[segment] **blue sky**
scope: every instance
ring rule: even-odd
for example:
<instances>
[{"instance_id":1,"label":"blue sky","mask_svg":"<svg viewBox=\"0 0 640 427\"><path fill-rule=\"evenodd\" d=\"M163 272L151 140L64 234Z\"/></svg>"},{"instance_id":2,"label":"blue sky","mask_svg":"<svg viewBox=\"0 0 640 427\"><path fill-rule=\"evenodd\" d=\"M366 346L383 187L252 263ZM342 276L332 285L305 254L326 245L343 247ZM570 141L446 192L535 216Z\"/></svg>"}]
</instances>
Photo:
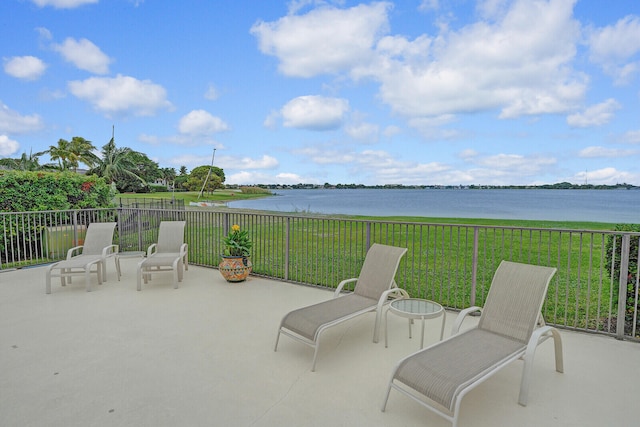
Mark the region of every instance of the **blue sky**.
<instances>
[{"instance_id":1,"label":"blue sky","mask_svg":"<svg viewBox=\"0 0 640 427\"><path fill-rule=\"evenodd\" d=\"M84 137L99 148L109 141L114 126L116 143L145 153L162 167L209 165L215 148L215 165L224 169L229 184L361 183L366 184L519 185L563 182L599 184L640 183L640 1L633 0L430 0L367 2L340 0L216 0L3 0L0 9L4 24L0 28L0 157L13 157L45 150L61 138Z\"/></svg>"}]
</instances>

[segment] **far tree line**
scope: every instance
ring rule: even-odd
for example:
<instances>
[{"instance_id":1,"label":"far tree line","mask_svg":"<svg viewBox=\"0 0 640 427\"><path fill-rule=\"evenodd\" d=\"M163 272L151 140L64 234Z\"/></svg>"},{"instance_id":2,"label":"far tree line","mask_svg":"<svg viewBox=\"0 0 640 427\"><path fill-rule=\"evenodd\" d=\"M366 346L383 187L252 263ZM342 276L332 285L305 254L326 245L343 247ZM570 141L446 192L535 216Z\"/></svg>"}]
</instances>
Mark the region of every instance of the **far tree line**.
<instances>
[{"instance_id":1,"label":"far tree line","mask_svg":"<svg viewBox=\"0 0 640 427\"><path fill-rule=\"evenodd\" d=\"M188 191L204 191L211 192L218 188L224 188L225 175L223 169L213 166L199 166L188 172L186 166L181 166L178 171L171 167L159 167L158 163L152 160L145 154L126 147L117 147L113 137L102 148L99 156L95 153L99 151L92 142L76 135L69 141L61 139L47 150L35 153L23 154L18 158L0 158L0 168L5 169L27 171L78 172L81 164L87 166L86 175L95 175L104 179L106 183L113 185L120 192L134 192L138 193L167 190ZM41 164L39 158L47 153L52 162Z\"/></svg>"}]
</instances>

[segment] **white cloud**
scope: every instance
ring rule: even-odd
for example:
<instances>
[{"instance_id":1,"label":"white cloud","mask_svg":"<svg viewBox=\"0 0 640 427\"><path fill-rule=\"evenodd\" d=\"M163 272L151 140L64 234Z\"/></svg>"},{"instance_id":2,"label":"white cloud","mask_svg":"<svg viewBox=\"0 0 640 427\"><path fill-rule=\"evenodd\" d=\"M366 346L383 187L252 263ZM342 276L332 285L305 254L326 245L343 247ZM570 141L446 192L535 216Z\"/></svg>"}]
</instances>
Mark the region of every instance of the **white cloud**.
<instances>
[{"instance_id":1,"label":"white cloud","mask_svg":"<svg viewBox=\"0 0 640 427\"><path fill-rule=\"evenodd\" d=\"M37 27L35 30L38 34L40 41L49 41L53 38L52 37L51 31L44 27Z\"/></svg>"},{"instance_id":2,"label":"white cloud","mask_svg":"<svg viewBox=\"0 0 640 427\"><path fill-rule=\"evenodd\" d=\"M52 7L60 9L70 9L82 6L86 4L91 4L98 3L100 0L31 0L34 4L40 7L52 6Z\"/></svg>"},{"instance_id":3,"label":"white cloud","mask_svg":"<svg viewBox=\"0 0 640 427\"><path fill-rule=\"evenodd\" d=\"M160 138L154 135L148 135L150 134L143 133L138 136L138 141L152 145L158 145L160 142Z\"/></svg>"},{"instance_id":4,"label":"white cloud","mask_svg":"<svg viewBox=\"0 0 640 427\"><path fill-rule=\"evenodd\" d=\"M206 91L204 95L205 99L213 101L219 98L219 92L216 87L212 84L209 84Z\"/></svg>"},{"instance_id":5,"label":"white cloud","mask_svg":"<svg viewBox=\"0 0 640 427\"><path fill-rule=\"evenodd\" d=\"M274 129L277 127L277 123L281 115L279 111L272 110L265 119L263 123L263 126L269 129Z\"/></svg>"},{"instance_id":6,"label":"white cloud","mask_svg":"<svg viewBox=\"0 0 640 427\"><path fill-rule=\"evenodd\" d=\"M37 114L25 116L21 115L17 112L11 109L0 101L0 132L10 134L34 132L41 129L44 125L41 117Z\"/></svg>"},{"instance_id":7,"label":"white cloud","mask_svg":"<svg viewBox=\"0 0 640 427\"><path fill-rule=\"evenodd\" d=\"M127 76L119 75L114 78L94 77L81 81L72 81L68 83L69 90L75 96L91 103L96 110L108 116L117 115L153 116L159 109L171 109L172 105L166 98L166 91L163 87L148 80L140 80Z\"/></svg>"},{"instance_id":8,"label":"white cloud","mask_svg":"<svg viewBox=\"0 0 640 427\"><path fill-rule=\"evenodd\" d=\"M258 38L260 52L279 58L279 71L288 76L309 77L321 74L332 74L341 72L371 58L373 45L380 34L388 31L387 13L391 7L390 3L381 2L368 5L363 4L347 9L339 9L331 7L321 7L301 16L289 15L274 22L257 22L251 29L251 33Z\"/></svg>"},{"instance_id":9,"label":"white cloud","mask_svg":"<svg viewBox=\"0 0 640 427\"><path fill-rule=\"evenodd\" d=\"M636 73L640 71L640 62L636 56L635 62L633 59L640 51L640 17L630 15L621 19L614 25L608 26L594 30L589 37L590 51L590 58L593 62L601 65L606 73L614 77L617 83L627 83L632 77Z\"/></svg>"},{"instance_id":10,"label":"white cloud","mask_svg":"<svg viewBox=\"0 0 640 427\"><path fill-rule=\"evenodd\" d=\"M350 137L360 141L371 143L378 141L380 130L378 125L372 123L362 122L355 122L357 123L352 123L345 126L345 131Z\"/></svg>"},{"instance_id":11,"label":"white cloud","mask_svg":"<svg viewBox=\"0 0 640 427\"><path fill-rule=\"evenodd\" d=\"M507 170L514 174L518 173L524 175L533 175L539 173L544 168L557 163L557 159L552 157L534 156L527 156L516 154L502 154L493 155L482 157L476 157L475 164L486 168L496 170Z\"/></svg>"},{"instance_id":12,"label":"white cloud","mask_svg":"<svg viewBox=\"0 0 640 427\"><path fill-rule=\"evenodd\" d=\"M321 165L343 165L357 161L357 156L355 152L349 150L345 150L344 147L334 147L327 143L325 146L316 146L304 147L299 149L293 150L294 154L306 158L313 163Z\"/></svg>"},{"instance_id":13,"label":"white cloud","mask_svg":"<svg viewBox=\"0 0 640 427\"><path fill-rule=\"evenodd\" d=\"M180 119L178 127L180 133L194 136L199 135L208 135L229 130L229 126L220 118L212 115L204 110L194 110L189 113Z\"/></svg>"},{"instance_id":14,"label":"white cloud","mask_svg":"<svg viewBox=\"0 0 640 427\"><path fill-rule=\"evenodd\" d=\"M5 72L13 77L26 80L36 80L42 76L48 66L39 58L32 56L22 56L20 57L13 57L4 60L4 68Z\"/></svg>"},{"instance_id":15,"label":"white cloud","mask_svg":"<svg viewBox=\"0 0 640 427\"><path fill-rule=\"evenodd\" d=\"M622 141L626 143L633 144L640 144L640 130L635 130L633 131L629 131L625 133L622 137Z\"/></svg>"},{"instance_id":16,"label":"white cloud","mask_svg":"<svg viewBox=\"0 0 640 427\"><path fill-rule=\"evenodd\" d=\"M309 176L303 176L299 174L290 172L283 172L275 174L271 174L260 171L240 171L226 175L226 183L230 184L243 185L243 184L252 185L258 183L262 183L286 185L292 185L302 183L315 184L319 184L317 177Z\"/></svg>"},{"instance_id":17,"label":"white cloud","mask_svg":"<svg viewBox=\"0 0 640 427\"><path fill-rule=\"evenodd\" d=\"M283 118L285 127L299 128L303 129L323 131L339 128L342 124L345 116L349 109L349 105L348 101L344 99L309 95L311 96L301 96L293 99L283 106L280 112Z\"/></svg>"},{"instance_id":18,"label":"white cloud","mask_svg":"<svg viewBox=\"0 0 640 427\"><path fill-rule=\"evenodd\" d=\"M192 154L183 154L177 156L171 157L170 159L166 159L167 163L176 167L185 166L190 170L198 166L206 165L210 165L211 161L211 157L209 155L205 155L201 156Z\"/></svg>"},{"instance_id":19,"label":"white cloud","mask_svg":"<svg viewBox=\"0 0 640 427\"><path fill-rule=\"evenodd\" d=\"M388 125L383 131L383 135L386 137L392 137L394 136L402 133L402 129L400 127L393 125Z\"/></svg>"},{"instance_id":20,"label":"white cloud","mask_svg":"<svg viewBox=\"0 0 640 427\"><path fill-rule=\"evenodd\" d=\"M0 156L9 156L13 154L19 150L20 144L16 141L11 139L6 135L0 134Z\"/></svg>"},{"instance_id":21,"label":"white cloud","mask_svg":"<svg viewBox=\"0 0 640 427\"><path fill-rule=\"evenodd\" d=\"M541 1L519 1L487 0L477 5L484 15L491 15L490 19L478 21L454 30L443 27L438 35L421 34L412 39L402 36L385 36L389 29L388 14L392 6L387 3L376 3L345 9L329 7L319 8L301 16L286 16L275 22L255 24L251 31L257 37L261 52L278 58L280 71L289 76L310 77L325 73L343 73L355 79L370 78L380 83L379 97L396 112L408 117L440 116L492 110L499 110L501 118L514 118L519 116L569 112L575 109L583 100L587 87L587 77L571 68L580 38L580 24L572 17L575 0ZM434 8L436 2L421 2L421 8Z\"/></svg>"},{"instance_id":22,"label":"white cloud","mask_svg":"<svg viewBox=\"0 0 640 427\"><path fill-rule=\"evenodd\" d=\"M594 105L588 108L582 113L578 113L572 114L567 117L567 123L573 127L588 127L605 125L610 122L614 115L614 111L615 111L621 108L620 104L613 99L609 99L601 103Z\"/></svg>"},{"instance_id":23,"label":"white cloud","mask_svg":"<svg viewBox=\"0 0 640 427\"><path fill-rule=\"evenodd\" d=\"M423 11L438 10L439 8L439 0L421 0L419 7L418 5L418 10Z\"/></svg>"},{"instance_id":24,"label":"white cloud","mask_svg":"<svg viewBox=\"0 0 640 427\"><path fill-rule=\"evenodd\" d=\"M511 118L524 115L566 112L574 108L582 99L586 90L585 77L573 71L570 66L576 54L576 44L580 37L579 24L572 17L573 1L535 2L520 1L515 3L495 22L479 21L455 31L445 31L435 37L421 36L411 41L398 37L381 39L378 45L378 61L358 71L362 75L367 75L381 82L380 95L395 111L410 117L447 115L501 109L501 118Z\"/></svg>"},{"instance_id":25,"label":"white cloud","mask_svg":"<svg viewBox=\"0 0 640 427\"><path fill-rule=\"evenodd\" d=\"M479 156L479 154L476 150L472 149L465 149L459 153L457 156L466 161L472 161Z\"/></svg>"},{"instance_id":26,"label":"white cloud","mask_svg":"<svg viewBox=\"0 0 640 427\"><path fill-rule=\"evenodd\" d=\"M224 169L243 170L252 169L250 170L259 169L274 169L279 166L279 162L274 156L264 155L259 158L244 157L224 156L220 158L218 162Z\"/></svg>"},{"instance_id":27,"label":"white cloud","mask_svg":"<svg viewBox=\"0 0 640 427\"><path fill-rule=\"evenodd\" d=\"M591 146L583 149L579 152L578 156L582 158L622 158L636 155L640 154L640 150L624 150L613 148L607 148L599 146Z\"/></svg>"},{"instance_id":28,"label":"white cloud","mask_svg":"<svg viewBox=\"0 0 640 427\"><path fill-rule=\"evenodd\" d=\"M112 61L107 55L102 52L100 48L87 39L76 40L69 37L61 44L53 44L53 49L61 54L65 60L75 65L77 68L97 74L107 74L109 71L109 65Z\"/></svg>"},{"instance_id":29,"label":"white cloud","mask_svg":"<svg viewBox=\"0 0 640 427\"><path fill-rule=\"evenodd\" d=\"M597 170L577 173L571 180L574 182L587 182L594 185L596 183L606 185L612 185L624 183L636 183L640 178L640 173L633 173L622 171L620 171L613 167L605 167Z\"/></svg>"}]
</instances>

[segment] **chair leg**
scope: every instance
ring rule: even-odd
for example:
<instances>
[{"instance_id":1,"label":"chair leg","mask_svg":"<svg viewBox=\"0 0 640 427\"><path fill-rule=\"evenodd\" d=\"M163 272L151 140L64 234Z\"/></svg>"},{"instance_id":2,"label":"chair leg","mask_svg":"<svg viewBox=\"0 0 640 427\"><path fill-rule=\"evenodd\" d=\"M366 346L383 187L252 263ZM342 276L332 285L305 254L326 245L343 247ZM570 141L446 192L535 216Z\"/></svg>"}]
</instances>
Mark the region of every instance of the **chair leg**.
<instances>
[{"instance_id":1,"label":"chair leg","mask_svg":"<svg viewBox=\"0 0 640 427\"><path fill-rule=\"evenodd\" d=\"M87 293L92 291L92 285L90 277L90 266L86 266L85 269L85 283ZM100 268L100 266L97 267Z\"/></svg>"},{"instance_id":2,"label":"chair leg","mask_svg":"<svg viewBox=\"0 0 640 427\"><path fill-rule=\"evenodd\" d=\"M137 291L141 291L141 286L143 271L142 273L143 267L139 265L137 269ZM146 284L146 279L145 282Z\"/></svg>"},{"instance_id":3,"label":"chair leg","mask_svg":"<svg viewBox=\"0 0 640 427\"><path fill-rule=\"evenodd\" d=\"M105 262L103 262L99 263L98 268L101 268L104 282L108 281L107 280L106 262L106 259ZM98 274L100 274L99 272Z\"/></svg>"},{"instance_id":4,"label":"chair leg","mask_svg":"<svg viewBox=\"0 0 640 427\"><path fill-rule=\"evenodd\" d=\"M278 331L276 339L274 348L274 352L277 352L278 344L279 344L279 340L281 332L281 328L282 327L278 328Z\"/></svg>"},{"instance_id":5,"label":"chair leg","mask_svg":"<svg viewBox=\"0 0 640 427\"><path fill-rule=\"evenodd\" d=\"M531 337L528 344L524 358L524 363L518 402L521 406L527 406L528 398L529 385L533 369L533 363L536 349L541 339L545 340L550 333L554 341L555 358L556 366L556 371L562 373L563 371L563 361L561 337L557 329L547 326L535 330Z\"/></svg>"},{"instance_id":6,"label":"chair leg","mask_svg":"<svg viewBox=\"0 0 640 427\"><path fill-rule=\"evenodd\" d=\"M54 265L53 265L49 267L46 272L46 294L51 294L51 273L52 267L56 266Z\"/></svg>"},{"instance_id":7,"label":"chair leg","mask_svg":"<svg viewBox=\"0 0 640 427\"><path fill-rule=\"evenodd\" d=\"M311 371L314 372L315 372L316 362L319 349L319 336L315 344L314 356L313 357Z\"/></svg>"},{"instance_id":8,"label":"chair leg","mask_svg":"<svg viewBox=\"0 0 640 427\"><path fill-rule=\"evenodd\" d=\"M383 412L385 412L386 408L386 407L392 386L393 376L389 382L384 398L382 403L381 410Z\"/></svg>"},{"instance_id":9,"label":"chair leg","mask_svg":"<svg viewBox=\"0 0 640 427\"><path fill-rule=\"evenodd\" d=\"M101 267L100 269L100 264L99 262L96 266L96 270L98 285L101 285L103 281L103 277Z\"/></svg>"}]
</instances>

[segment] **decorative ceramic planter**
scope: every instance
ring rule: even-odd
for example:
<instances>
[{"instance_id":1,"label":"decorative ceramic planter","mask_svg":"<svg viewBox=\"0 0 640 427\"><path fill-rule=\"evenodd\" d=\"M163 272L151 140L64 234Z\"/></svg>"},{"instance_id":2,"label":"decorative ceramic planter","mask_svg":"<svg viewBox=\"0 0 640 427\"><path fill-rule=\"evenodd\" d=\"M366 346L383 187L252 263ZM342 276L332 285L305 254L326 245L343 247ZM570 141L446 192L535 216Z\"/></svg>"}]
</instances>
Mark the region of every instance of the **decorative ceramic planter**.
<instances>
[{"instance_id":1,"label":"decorative ceramic planter","mask_svg":"<svg viewBox=\"0 0 640 427\"><path fill-rule=\"evenodd\" d=\"M223 256L219 266L219 270L222 276L229 282L240 282L245 280L252 270L252 264L249 257L237 256Z\"/></svg>"}]
</instances>

